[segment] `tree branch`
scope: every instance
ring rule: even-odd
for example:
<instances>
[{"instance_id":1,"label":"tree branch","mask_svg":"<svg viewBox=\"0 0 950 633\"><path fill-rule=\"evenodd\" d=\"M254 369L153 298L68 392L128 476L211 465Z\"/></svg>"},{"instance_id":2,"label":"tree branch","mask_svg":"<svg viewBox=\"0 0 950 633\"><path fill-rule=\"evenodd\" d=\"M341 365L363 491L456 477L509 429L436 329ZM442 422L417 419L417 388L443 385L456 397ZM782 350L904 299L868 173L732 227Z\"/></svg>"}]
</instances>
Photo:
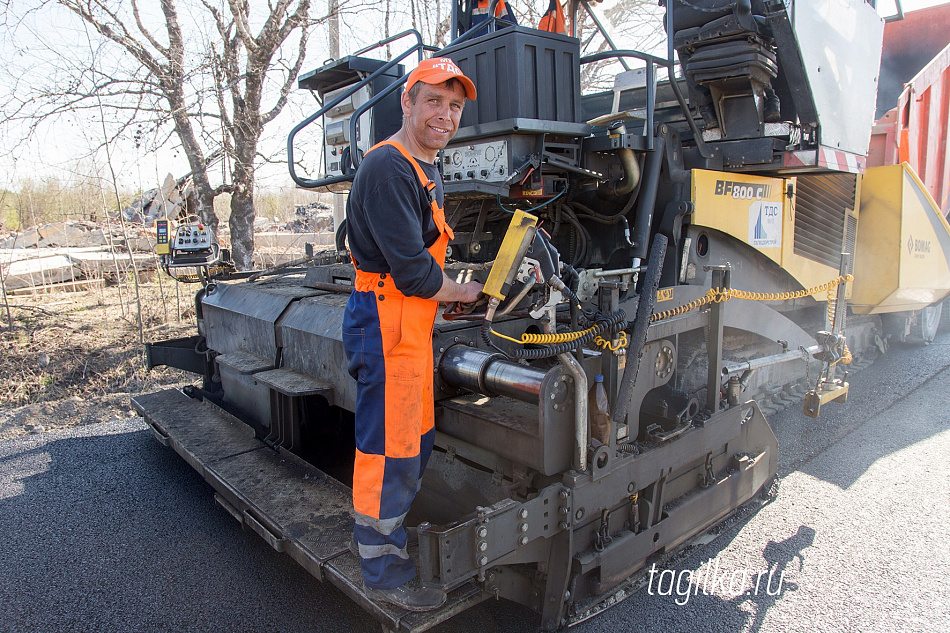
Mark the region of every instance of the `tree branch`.
<instances>
[{"instance_id":1,"label":"tree branch","mask_svg":"<svg viewBox=\"0 0 950 633\"><path fill-rule=\"evenodd\" d=\"M237 31L245 47L252 53L256 53L258 49L258 44L254 37L251 33L247 21L247 14L248 6L246 2L242 0L227 0L231 11ZM287 0L280 0L283 2Z\"/></svg>"},{"instance_id":2,"label":"tree branch","mask_svg":"<svg viewBox=\"0 0 950 633\"><path fill-rule=\"evenodd\" d=\"M277 102L273 108L262 116L262 124L266 124L273 120L280 112L286 104L290 92L299 74L306 52L306 47L309 35L309 30L305 27L301 29L301 37L298 46L297 58L293 66L288 73L285 81L280 90L280 94Z\"/></svg>"},{"instance_id":3,"label":"tree branch","mask_svg":"<svg viewBox=\"0 0 950 633\"><path fill-rule=\"evenodd\" d=\"M143 35L152 45L155 48L167 57L170 57L170 53L169 49L158 42L145 27L141 20L137 0L132 0L131 4L134 18L139 30Z\"/></svg>"}]
</instances>

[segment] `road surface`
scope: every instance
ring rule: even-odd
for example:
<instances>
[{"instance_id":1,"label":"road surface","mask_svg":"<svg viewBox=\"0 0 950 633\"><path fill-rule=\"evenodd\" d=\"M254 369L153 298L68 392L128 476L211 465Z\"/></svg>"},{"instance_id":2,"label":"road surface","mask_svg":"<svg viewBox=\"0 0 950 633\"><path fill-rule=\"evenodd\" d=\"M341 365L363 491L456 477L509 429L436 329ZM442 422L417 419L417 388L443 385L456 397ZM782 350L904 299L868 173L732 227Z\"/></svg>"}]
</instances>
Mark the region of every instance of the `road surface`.
<instances>
[{"instance_id":1,"label":"road surface","mask_svg":"<svg viewBox=\"0 0 950 633\"><path fill-rule=\"evenodd\" d=\"M927 347L896 347L852 379L851 400L845 405L827 405L818 421L802 416L797 405L770 419L781 445L779 492L775 500L745 522L734 525L670 569L655 569L650 586L607 612L572 629L578 633L606 631L881 631L950 631L950 341L950 335ZM378 624L334 588L316 581L284 555L277 554L213 503L212 489L173 452L158 445L138 417L0 442L0 632L223 631L379 631ZM438 627L437 633L536 632L539 620L531 611L510 603L489 601Z\"/></svg>"}]
</instances>

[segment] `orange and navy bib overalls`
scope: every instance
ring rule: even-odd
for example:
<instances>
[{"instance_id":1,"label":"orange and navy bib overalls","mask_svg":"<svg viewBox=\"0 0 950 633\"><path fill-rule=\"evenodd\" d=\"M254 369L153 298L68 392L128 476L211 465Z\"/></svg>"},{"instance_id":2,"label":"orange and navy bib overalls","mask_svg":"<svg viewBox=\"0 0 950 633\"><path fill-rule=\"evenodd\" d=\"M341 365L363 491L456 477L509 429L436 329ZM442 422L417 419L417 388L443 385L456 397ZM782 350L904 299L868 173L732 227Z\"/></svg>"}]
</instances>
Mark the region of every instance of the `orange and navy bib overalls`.
<instances>
[{"instance_id":1,"label":"orange and navy bib overalls","mask_svg":"<svg viewBox=\"0 0 950 633\"><path fill-rule=\"evenodd\" d=\"M438 306L437 300L402 295L389 274L363 272L355 261L356 270L355 289L347 303L343 324L343 340L350 374L358 381L355 417L356 441L353 486L353 498L356 520L354 535L359 547L364 581L370 588L385 589L399 586L415 577L413 563L406 550L407 535L402 523L418 490L434 441L434 418L432 332ZM453 235L435 196L435 186L415 159L398 143L386 140L370 149L386 144L395 147L413 167L422 185L428 193L434 222L440 235L428 250L440 268L444 267L446 248Z\"/></svg>"}]
</instances>

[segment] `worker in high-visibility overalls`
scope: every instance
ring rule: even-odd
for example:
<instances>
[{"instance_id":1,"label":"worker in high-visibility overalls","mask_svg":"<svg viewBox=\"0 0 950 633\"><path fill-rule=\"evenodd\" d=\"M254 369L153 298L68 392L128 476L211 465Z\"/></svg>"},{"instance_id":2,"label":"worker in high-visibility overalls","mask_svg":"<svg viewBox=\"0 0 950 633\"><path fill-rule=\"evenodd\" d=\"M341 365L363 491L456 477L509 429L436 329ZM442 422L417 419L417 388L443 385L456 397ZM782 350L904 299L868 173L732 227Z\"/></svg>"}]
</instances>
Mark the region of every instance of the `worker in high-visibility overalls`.
<instances>
[{"instance_id":1,"label":"worker in high-visibility overalls","mask_svg":"<svg viewBox=\"0 0 950 633\"><path fill-rule=\"evenodd\" d=\"M423 61L409 76L401 100L404 119L402 128L388 140L369 149L359 167L347 203L347 235L356 270L355 289L347 303L343 324L343 339L350 374L358 381L355 417L356 445L352 496L357 517L353 536L360 555L366 596L417 611L436 608L446 600L443 591L419 585L407 549L407 533L402 523L418 490L434 441L432 330L439 301L474 302L483 288L478 282L457 283L443 273L447 245L453 234L444 216L442 179L434 163L438 153L456 133L465 101L476 97L475 86L450 59L436 58Z\"/></svg>"},{"instance_id":2,"label":"worker in high-visibility overalls","mask_svg":"<svg viewBox=\"0 0 950 633\"><path fill-rule=\"evenodd\" d=\"M473 28L489 19L489 13L491 0L469 0L468 4L471 16L471 22L469 28ZM511 7L506 4L505 0L500 0L496 3L494 13L495 17L505 21L512 25L516 25L517 21ZM498 28L501 28L508 25L501 24ZM483 34L488 31L482 31Z\"/></svg>"}]
</instances>

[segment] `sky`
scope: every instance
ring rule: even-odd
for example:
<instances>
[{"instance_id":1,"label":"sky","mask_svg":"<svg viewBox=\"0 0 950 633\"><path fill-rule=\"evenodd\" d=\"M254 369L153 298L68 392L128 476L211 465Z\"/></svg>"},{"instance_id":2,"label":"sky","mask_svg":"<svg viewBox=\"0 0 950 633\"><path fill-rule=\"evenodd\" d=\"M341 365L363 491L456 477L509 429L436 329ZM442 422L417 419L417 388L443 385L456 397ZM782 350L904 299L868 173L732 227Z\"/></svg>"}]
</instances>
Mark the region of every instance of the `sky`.
<instances>
[{"instance_id":1,"label":"sky","mask_svg":"<svg viewBox=\"0 0 950 633\"><path fill-rule=\"evenodd\" d=\"M19 149L14 156L0 154L0 187L16 189L25 179L55 176L67 181L74 172L96 172L108 179L105 155L100 151L93 160L79 158L101 143L103 133L96 115L62 117L58 122L39 127L29 143ZM178 141L174 138L160 151L146 151L128 139L113 147L111 159L121 188L126 192L151 188L169 172L177 177L190 170L182 153L173 147ZM304 91L294 90L285 111L267 127L261 147L264 153L271 154L278 160L283 158L286 135L289 129L317 107L313 97ZM258 169L258 188L274 190L291 184L285 164L267 164ZM44 34L77 46L88 46L85 33L73 19L67 24L46 25ZM357 19L347 19L344 36L343 54L366 43L360 39L375 40L373 29L368 29ZM312 35L308 58L303 71L318 67L326 57L326 30L318 30ZM949 0L903 0L902 5L905 12L945 3ZM14 145L22 131L7 129L0 138L6 148ZM894 13L892 0L879 0L879 14ZM27 38L20 46L28 57L38 45ZM611 0L598 5L601 12L610 8ZM10 45L0 40L0 45L10 51ZM534 0L545 5L548 0Z\"/></svg>"}]
</instances>

